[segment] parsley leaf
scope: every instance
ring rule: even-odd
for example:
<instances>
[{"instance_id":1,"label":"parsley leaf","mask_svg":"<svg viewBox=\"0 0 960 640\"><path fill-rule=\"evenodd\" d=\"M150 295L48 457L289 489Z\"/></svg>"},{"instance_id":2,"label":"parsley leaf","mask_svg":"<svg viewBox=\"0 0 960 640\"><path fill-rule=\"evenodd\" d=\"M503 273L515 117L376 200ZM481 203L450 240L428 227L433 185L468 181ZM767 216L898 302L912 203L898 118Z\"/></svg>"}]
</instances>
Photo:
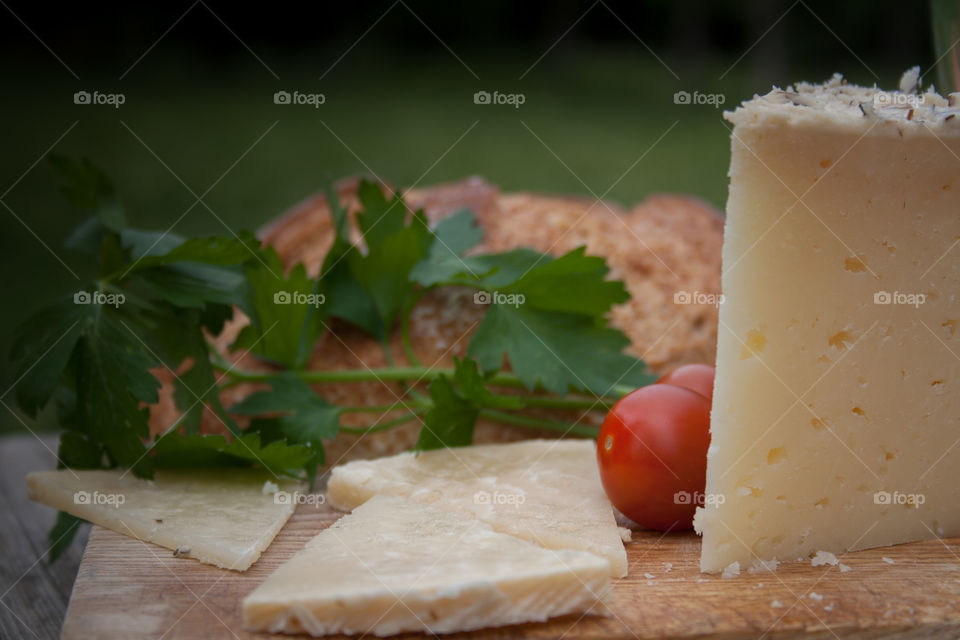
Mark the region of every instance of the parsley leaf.
<instances>
[{"instance_id":1,"label":"parsley leaf","mask_svg":"<svg viewBox=\"0 0 960 640\"><path fill-rule=\"evenodd\" d=\"M489 291L512 283L539 264L553 261L553 257L525 248L520 248L505 252L464 257L455 256L448 250L444 248L432 252L428 260L420 264L410 276L423 286L444 285L464 285L471 286Z\"/></svg>"},{"instance_id":2,"label":"parsley leaf","mask_svg":"<svg viewBox=\"0 0 960 640\"><path fill-rule=\"evenodd\" d=\"M90 305L82 321L83 327L78 350L75 354L75 372L73 378L76 384L77 409L87 427L90 436L103 444L114 462L126 468L131 468L136 475L143 477L151 475L151 461L142 442L148 437L148 409L141 407L141 403L157 403L160 382L147 370L159 364L143 347L129 323L118 314L99 305Z\"/></svg>"},{"instance_id":3,"label":"parsley leaf","mask_svg":"<svg viewBox=\"0 0 960 640\"><path fill-rule=\"evenodd\" d=\"M439 376L430 383L429 394L433 405L424 416L424 423L414 448L418 451L469 445L472 441L475 423L480 411L470 401L458 394L449 378L445 376Z\"/></svg>"},{"instance_id":4,"label":"parsley leaf","mask_svg":"<svg viewBox=\"0 0 960 640\"><path fill-rule=\"evenodd\" d=\"M413 214L410 224L406 224L407 208L397 193L389 201L378 186L367 182L362 182L357 193L365 209L356 217L368 249L366 255L354 250L347 257L351 272L373 301L385 331L392 327L400 310L413 292L414 286L409 279L410 273L427 253L434 239L423 212L419 210Z\"/></svg>"},{"instance_id":5,"label":"parsley leaf","mask_svg":"<svg viewBox=\"0 0 960 640\"><path fill-rule=\"evenodd\" d=\"M192 434L186 436L171 432L157 439L153 447L155 465L159 468L185 468L259 465L275 473L296 477L312 455L310 448L302 445L289 445L281 440L262 445L260 435L255 433L247 434L228 442L224 436Z\"/></svg>"},{"instance_id":6,"label":"parsley leaf","mask_svg":"<svg viewBox=\"0 0 960 640\"><path fill-rule=\"evenodd\" d=\"M16 388L16 399L20 407L29 415L35 417L39 409L46 405L53 394L63 371L66 367L83 328L81 321L86 310L84 306L75 304L70 300L64 300L43 310L21 325L15 334L11 357L19 363L17 376L19 381Z\"/></svg>"},{"instance_id":7,"label":"parsley leaf","mask_svg":"<svg viewBox=\"0 0 960 640\"><path fill-rule=\"evenodd\" d=\"M455 368L453 377L462 395L467 399L477 408L519 409L524 406L521 398L495 397L485 386L486 381L476 361L470 358L459 359L454 357Z\"/></svg>"},{"instance_id":8,"label":"parsley leaf","mask_svg":"<svg viewBox=\"0 0 960 640\"><path fill-rule=\"evenodd\" d=\"M502 366L504 353L508 356L512 369L528 389L542 388L553 393L564 394L571 390L587 390L598 395L608 395L616 384L640 387L656 379L647 372L642 362L622 352L630 341L620 331L598 325L593 317L577 314L564 314L545 311L521 305L492 304L478 327L468 347L468 354L476 359L484 370L496 370Z\"/></svg>"},{"instance_id":9,"label":"parsley leaf","mask_svg":"<svg viewBox=\"0 0 960 640\"><path fill-rule=\"evenodd\" d=\"M425 286L435 285L463 273L476 274L475 269L471 267L472 260L461 258L462 254L480 241L483 235L483 230L477 226L475 218L469 209L462 209L439 221L434 230L435 238L425 259L421 260L410 272L410 280ZM478 266L481 273L490 270Z\"/></svg>"},{"instance_id":10,"label":"parsley leaf","mask_svg":"<svg viewBox=\"0 0 960 640\"><path fill-rule=\"evenodd\" d=\"M269 247L259 253L263 259L249 262L246 267L246 275L249 286L248 296L242 307L250 319L250 323L239 334L232 348L246 348L266 359L293 368L301 368L311 354L313 347L323 328L325 294L320 292L320 282L308 276L302 263L295 265L287 276L283 276L283 265L274 248Z\"/></svg>"},{"instance_id":11,"label":"parsley leaf","mask_svg":"<svg viewBox=\"0 0 960 640\"><path fill-rule=\"evenodd\" d=\"M320 271L325 293L328 297L327 311L330 315L354 324L382 341L385 336L385 329L372 299L351 271L350 264L358 250L352 243L349 236L349 221L332 186L328 184L326 196L328 206L334 225L335 234L333 244L325 257Z\"/></svg>"},{"instance_id":12,"label":"parsley leaf","mask_svg":"<svg viewBox=\"0 0 960 640\"><path fill-rule=\"evenodd\" d=\"M266 443L281 439L293 444L308 444L313 454L306 465L311 484L315 478L317 465L325 463L323 439L335 438L339 430L340 410L329 403L311 389L309 385L292 372L285 372L271 378L272 390L254 393L230 408L231 413L247 415L280 414L276 417L261 418L254 420L248 432L259 432Z\"/></svg>"},{"instance_id":13,"label":"parsley leaf","mask_svg":"<svg viewBox=\"0 0 960 640\"><path fill-rule=\"evenodd\" d=\"M447 447L471 445L476 420L481 408L519 409L523 407L522 398L495 397L485 386L485 378L481 373L477 362L469 358L459 359L454 358L455 366L452 380L446 376L439 376L430 384L429 393L433 405L424 416L424 423L415 446L415 450L426 450Z\"/></svg>"}]
</instances>

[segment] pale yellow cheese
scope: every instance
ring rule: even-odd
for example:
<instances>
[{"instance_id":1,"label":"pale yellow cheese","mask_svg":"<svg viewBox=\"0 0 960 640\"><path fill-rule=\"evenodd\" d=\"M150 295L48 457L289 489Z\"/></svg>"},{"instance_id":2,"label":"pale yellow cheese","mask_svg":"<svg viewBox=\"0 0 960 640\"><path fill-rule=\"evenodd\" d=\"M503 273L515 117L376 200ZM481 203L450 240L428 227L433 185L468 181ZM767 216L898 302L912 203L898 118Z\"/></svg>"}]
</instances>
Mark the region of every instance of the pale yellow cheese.
<instances>
[{"instance_id":1,"label":"pale yellow cheese","mask_svg":"<svg viewBox=\"0 0 960 640\"><path fill-rule=\"evenodd\" d=\"M577 549L591 552L608 559L612 576L621 577L627 574L626 554L613 511L600 482L594 442L589 440L530 440L515 443L484 445L402 454L370 461L353 461L333 469L328 485L329 498L332 506L349 511L377 494L404 497L488 522L494 529L555 549Z\"/></svg>"},{"instance_id":2,"label":"pale yellow cheese","mask_svg":"<svg viewBox=\"0 0 960 640\"><path fill-rule=\"evenodd\" d=\"M837 77L824 85L800 85L753 99L726 116L734 124L723 260L723 287L705 507L698 510L694 523L703 536L701 569L718 572L735 563L749 567L762 562L803 560L818 552L833 553L960 533L960 401L960 246L960 119L949 101L933 93L913 94L850 86ZM917 79L906 77L903 88L910 92Z\"/></svg>"},{"instance_id":3,"label":"pale yellow cheese","mask_svg":"<svg viewBox=\"0 0 960 640\"><path fill-rule=\"evenodd\" d=\"M587 612L606 613L603 600L611 585L607 561L590 553L566 550L549 550L494 530L486 523L397 497L374 497L308 542L305 548L280 567L243 601L244 625L248 630L322 635L335 633L389 635L404 631L445 633L544 620L553 616Z\"/></svg>"},{"instance_id":4,"label":"pale yellow cheese","mask_svg":"<svg viewBox=\"0 0 960 640\"><path fill-rule=\"evenodd\" d=\"M157 470L154 480L143 480L120 470L63 470L30 473L27 478L28 493L31 499L126 535L173 550L178 557L189 557L227 569L244 571L258 559L293 513L297 502L289 497L302 486L298 482L278 479L266 472L236 469L213 469L209 470Z\"/></svg>"}]
</instances>

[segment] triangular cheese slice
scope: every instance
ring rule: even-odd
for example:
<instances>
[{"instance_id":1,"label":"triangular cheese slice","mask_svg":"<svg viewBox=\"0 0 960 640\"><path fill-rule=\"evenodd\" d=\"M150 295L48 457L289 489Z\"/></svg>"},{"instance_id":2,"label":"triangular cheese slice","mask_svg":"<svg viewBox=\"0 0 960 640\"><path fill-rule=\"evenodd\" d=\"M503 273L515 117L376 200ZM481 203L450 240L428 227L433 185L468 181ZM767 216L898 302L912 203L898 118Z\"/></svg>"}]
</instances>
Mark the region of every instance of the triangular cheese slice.
<instances>
[{"instance_id":1,"label":"triangular cheese slice","mask_svg":"<svg viewBox=\"0 0 960 640\"><path fill-rule=\"evenodd\" d=\"M599 479L594 442L587 440L531 440L513 443L485 445L402 454L370 461L353 461L333 469L328 484L329 503L340 509L351 510L375 495L399 496L472 517L490 524L495 530L536 542L547 548L585 550L606 558L615 577L627 575L627 561L620 530Z\"/></svg>"},{"instance_id":2,"label":"triangular cheese slice","mask_svg":"<svg viewBox=\"0 0 960 640\"><path fill-rule=\"evenodd\" d=\"M567 550L548 550L494 530L486 523L400 498L377 496L310 540L305 548L280 567L243 601L244 626L249 630L320 635L339 633L372 633L380 637L406 631L445 633L544 620L552 616L590 612L606 613L603 599L611 584L606 560L593 554Z\"/></svg>"},{"instance_id":3,"label":"triangular cheese slice","mask_svg":"<svg viewBox=\"0 0 960 640\"><path fill-rule=\"evenodd\" d=\"M302 488L299 482L277 479L270 473L236 469L215 469L211 470L171 470L157 471L153 480L137 479L132 473L115 470L63 470L30 473L27 478L28 493L31 499L123 534L173 550L177 556L189 557L223 568L244 571L258 559L293 513L297 502L292 498L293 492Z\"/></svg>"}]
</instances>

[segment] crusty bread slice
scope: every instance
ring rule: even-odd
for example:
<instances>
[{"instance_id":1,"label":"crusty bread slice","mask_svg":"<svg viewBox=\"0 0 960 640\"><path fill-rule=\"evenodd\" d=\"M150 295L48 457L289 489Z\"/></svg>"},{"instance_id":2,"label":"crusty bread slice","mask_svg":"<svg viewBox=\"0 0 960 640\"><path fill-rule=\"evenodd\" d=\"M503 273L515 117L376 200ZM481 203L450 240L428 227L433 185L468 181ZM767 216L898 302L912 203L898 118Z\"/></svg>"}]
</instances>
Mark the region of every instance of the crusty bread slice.
<instances>
[{"instance_id":1,"label":"crusty bread slice","mask_svg":"<svg viewBox=\"0 0 960 640\"><path fill-rule=\"evenodd\" d=\"M404 192L405 200L411 209L423 208L432 223L462 208L471 208L484 232L481 251L503 251L523 246L558 255L585 244L588 254L606 257L613 278L624 280L632 300L611 310L611 322L632 340L631 353L644 359L654 371L662 372L688 362L713 362L716 347L717 309L713 305L675 304L674 295L680 291L719 294L723 220L718 212L704 202L685 196L653 196L631 209L593 199L522 193L501 194L498 188L478 178ZM484 309L472 303L472 291L448 287L431 292L423 297L412 313L411 338L422 365L439 367L452 366L453 356L462 356ZM261 231L263 242L274 246L287 266L303 261L310 273L316 274L333 240L333 228L323 193L310 197ZM326 369L375 368L387 365L378 342L353 328L334 321L318 342L309 367ZM327 445L328 465L354 458L386 455L407 449L415 442L420 424L413 423L385 432L359 437L343 434ZM368 383L318 386L316 390L333 403L346 405L385 404L396 401L402 390L397 384ZM480 422L474 435L477 442L497 442L531 437L532 432L515 427ZM161 401L151 412L151 428L156 433L168 427L177 416L166 378ZM357 208L356 181L345 181L336 188L342 204L352 213ZM246 319L239 317L215 340L224 352ZM257 387L239 384L224 392L223 402L228 407ZM351 426L368 426L375 417L363 414L347 414L342 421ZM231 354L243 368L264 369L254 356ZM220 433L223 429L215 416L205 415L204 430ZM396 363L405 362L398 334L390 342ZM603 414L586 417L599 422Z\"/></svg>"}]
</instances>

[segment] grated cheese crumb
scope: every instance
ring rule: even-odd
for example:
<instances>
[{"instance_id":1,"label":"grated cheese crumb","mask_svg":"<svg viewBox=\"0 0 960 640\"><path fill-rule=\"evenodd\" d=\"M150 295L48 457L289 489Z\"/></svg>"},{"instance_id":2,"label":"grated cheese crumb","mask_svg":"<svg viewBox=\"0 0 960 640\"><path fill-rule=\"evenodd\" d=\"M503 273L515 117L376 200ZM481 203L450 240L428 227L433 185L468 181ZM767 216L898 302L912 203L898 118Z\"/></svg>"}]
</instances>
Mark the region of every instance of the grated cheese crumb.
<instances>
[{"instance_id":1,"label":"grated cheese crumb","mask_svg":"<svg viewBox=\"0 0 960 640\"><path fill-rule=\"evenodd\" d=\"M740 565L737 560L729 565L723 570L722 574L722 578L727 579L735 577L740 575Z\"/></svg>"}]
</instances>

